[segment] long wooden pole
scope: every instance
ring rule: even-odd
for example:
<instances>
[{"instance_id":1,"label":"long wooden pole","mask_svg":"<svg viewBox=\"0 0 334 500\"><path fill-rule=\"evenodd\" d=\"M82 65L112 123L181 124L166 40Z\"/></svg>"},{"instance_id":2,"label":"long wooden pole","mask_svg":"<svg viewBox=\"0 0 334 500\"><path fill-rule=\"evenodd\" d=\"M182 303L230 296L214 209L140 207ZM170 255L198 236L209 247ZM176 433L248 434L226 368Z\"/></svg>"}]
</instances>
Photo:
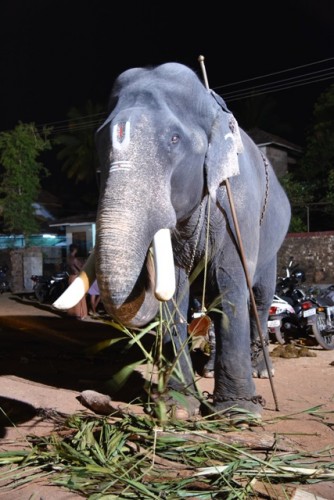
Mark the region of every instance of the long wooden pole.
<instances>
[{"instance_id":1,"label":"long wooden pole","mask_svg":"<svg viewBox=\"0 0 334 500\"><path fill-rule=\"evenodd\" d=\"M279 411L278 402L273 382L272 374L270 368L269 357L260 323L255 300L253 292L252 285L248 271L246 259L237 217L232 193L231 191L229 179L225 179L225 183L232 214L233 221L235 228L242 262L250 295L251 303L257 326L262 348L271 386L271 388L275 404L276 411ZM204 62L204 56L200 55L198 59L202 70L204 82L207 89L209 90L209 85Z\"/></svg>"}]
</instances>

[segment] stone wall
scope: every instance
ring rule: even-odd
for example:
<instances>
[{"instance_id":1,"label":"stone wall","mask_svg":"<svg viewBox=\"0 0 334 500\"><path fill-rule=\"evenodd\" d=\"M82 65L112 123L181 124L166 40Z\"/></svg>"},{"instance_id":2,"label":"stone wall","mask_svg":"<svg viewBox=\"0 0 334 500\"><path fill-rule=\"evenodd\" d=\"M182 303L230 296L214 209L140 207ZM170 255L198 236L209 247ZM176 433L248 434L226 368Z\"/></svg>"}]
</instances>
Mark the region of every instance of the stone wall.
<instances>
[{"instance_id":1,"label":"stone wall","mask_svg":"<svg viewBox=\"0 0 334 500\"><path fill-rule=\"evenodd\" d=\"M292 255L295 262L305 271L306 277L306 283L315 283L334 284L334 231L323 231L325 232L301 233L289 233L285 239L278 255L277 271L278 275L286 275L282 269L286 267Z\"/></svg>"}]
</instances>

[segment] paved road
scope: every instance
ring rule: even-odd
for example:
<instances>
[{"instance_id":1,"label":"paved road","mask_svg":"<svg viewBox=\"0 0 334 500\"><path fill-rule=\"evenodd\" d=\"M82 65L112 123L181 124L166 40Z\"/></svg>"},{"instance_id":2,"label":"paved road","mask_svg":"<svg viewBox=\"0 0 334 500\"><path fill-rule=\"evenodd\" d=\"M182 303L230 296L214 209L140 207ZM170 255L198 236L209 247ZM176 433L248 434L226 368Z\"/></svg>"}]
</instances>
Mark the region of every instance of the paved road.
<instances>
[{"instance_id":1,"label":"paved road","mask_svg":"<svg viewBox=\"0 0 334 500\"><path fill-rule=\"evenodd\" d=\"M139 353L133 348L130 353L122 353L126 341L118 342L111 348L106 347L109 341L119 337L120 333L104 321L91 319L82 321L70 318L64 313L53 310L51 306L44 306L17 294L2 294L0 300L0 397L12 398L37 408L53 408L58 411L70 413L84 408L75 399L81 391L89 389L105 391L105 386L114 373L130 362L138 358ZM105 348L96 353L91 352L103 341ZM131 392L137 387L135 383ZM140 360L144 356L140 352Z\"/></svg>"},{"instance_id":2,"label":"paved road","mask_svg":"<svg viewBox=\"0 0 334 500\"><path fill-rule=\"evenodd\" d=\"M61 312L53 310L51 306L45 306L29 300L24 296L16 294L2 294L0 298L0 330L1 352L0 376L14 375L41 383L45 383L58 387L65 387L81 391L87 379L91 379L92 383L109 377L119 358L119 352L122 348L121 343L112 350L105 349L95 356L89 351L100 342L105 342L119 336L119 332L104 321L95 319L79 320L74 319Z\"/></svg>"}]
</instances>

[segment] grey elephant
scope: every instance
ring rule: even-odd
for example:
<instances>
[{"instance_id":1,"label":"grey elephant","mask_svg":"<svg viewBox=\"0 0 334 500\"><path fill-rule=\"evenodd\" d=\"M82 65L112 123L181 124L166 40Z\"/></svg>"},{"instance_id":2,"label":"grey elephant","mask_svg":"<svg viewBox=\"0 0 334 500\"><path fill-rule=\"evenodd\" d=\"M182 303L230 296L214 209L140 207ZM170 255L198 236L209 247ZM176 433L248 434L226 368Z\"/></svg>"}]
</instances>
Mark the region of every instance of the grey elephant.
<instances>
[{"instance_id":1,"label":"grey elephant","mask_svg":"<svg viewBox=\"0 0 334 500\"><path fill-rule=\"evenodd\" d=\"M227 178L232 194L246 260L262 331L266 333L268 312L275 290L277 253L286 235L290 220L290 203L270 164L247 134L242 130L220 96L205 87L194 71L180 63L167 63L156 67L128 69L116 79L111 95L108 118L95 134L101 166L101 193L98 207L94 264L102 301L108 313L122 324L134 327L145 325L157 316L160 301L165 301L166 317L173 318L173 324L164 337L164 352L167 359L177 356L178 370L172 373L169 382L171 388L189 394L196 390L188 350L183 348L187 341L187 315L192 285L189 280L192 272L204 258L207 262L206 301L219 300L222 313L212 313L216 334L216 351L212 408L218 412L232 408L245 410L259 416L262 410L261 397L257 395L253 377L268 377L267 367L260 344L256 321L249 301L250 296L226 185ZM60 300L56 306L64 309L66 301ZM152 264L152 243L157 276Z\"/></svg>"}]
</instances>

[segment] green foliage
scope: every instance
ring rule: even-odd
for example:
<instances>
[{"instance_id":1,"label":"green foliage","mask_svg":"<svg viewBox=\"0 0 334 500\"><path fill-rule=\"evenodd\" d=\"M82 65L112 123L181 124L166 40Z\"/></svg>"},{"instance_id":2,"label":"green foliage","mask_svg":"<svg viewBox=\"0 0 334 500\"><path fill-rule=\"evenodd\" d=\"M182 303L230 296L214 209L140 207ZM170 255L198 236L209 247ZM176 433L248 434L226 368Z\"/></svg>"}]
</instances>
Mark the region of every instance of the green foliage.
<instances>
[{"instance_id":1,"label":"green foliage","mask_svg":"<svg viewBox=\"0 0 334 500\"><path fill-rule=\"evenodd\" d=\"M0 490L7 498L20 497L20 487L42 481L48 486L57 485L63 487L64 497L70 492L91 500L138 499L159 499L172 500L185 498L239 500L259 498L258 491L271 491L278 494L274 498L291 498L288 494L289 486L312 484L320 481L333 483L334 474L333 450L331 446L309 453L287 448L280 434L270 441L267 437L261 440L261 434L254 431L254 439L250 438L250 433L243 438L243 432L222 416L216 419L200 419L188 421L171 421L164 428L150 416L126 409L122 412L115 407L108 417L75 414L68 416L59 414L55 411L44 417L53 423L55 431L45 436L29 435L24 449L15 448L12 452L0 452L1 485ZM303 410L319 425L324 424L325 413L320 406ZM293 418L299 414L289 414L277 418L276 422ZM274 420L266 425L276 424ZM235 438L238 430L239 439Z\"/></svg>"},{"instance_id":2,"label":"green foliage","mask_svg":"<svg viewBox=\"0 0 334 500\"><path fill-rule=\"evenodd\" d=\"M326 199L328 203L332 204L334 207L334 168L330 170L328 174L328 191Z\"/></svg>"},{"instance_id":3,"label":"green foliage","mask_svg":"<svg viewBox=\"0 0 334 500\"><path fill-rule=\"evenodd\" d=\"M29 235L38 230L38 224L34 214L34 208L32 204L36 202L40 188L40 178L42 174L47 175L47 169L36 160L44 150L51 149L50 141L47 139L52 129L44 128L42 134L37 131L35 124L24 124L20 122L12 131L0 133L0 162L2 169L1 175L0 190L2 209L2 213L5 230L11 233Z\"/></svg>"},{"instance_id":4,"label":"green foliage","mask_svg":"<svg viewBox=\"0 0 334 500\"><path fill-rule=\"evenodd\" d=\"M287 173L279 179L287 194L292 207L305 207L313 201L313 196L311 190L311 186L305 181L300 181L302 180L295 181L292 173ZM303 232L307 231L307 227L297 212L297 210L292 210L291 220L289 230L289 232Z\"/></svg>"},{"instance_id":5,"label":"green foliage","mask_svg":"<svg viewBox=\"0 0 334 500\"><path fill-rule=\"evenodd\" d=\"M101 121L103 107L98 104L93 104L89 99L82 110L74 107L71 108L68 114L68 133L59 135L54 142L62 147L56 157L63 162L62 169L66 174L69 179L73 179L76 183L83 182L89 184L96 180L96 172L99 165L94 139L94 135L98 125Z\"/></svg>"},{"instance_id":6,"label":"green foliage","mask_svg":"<svg viewBox=\"0 0 334 500\"><path fill-rule=\"evenodd\" d=\"M289 228L289 232L292 233L296 233L307 232L307 226L299 216L297 215L292 214Z\"/></svg>"},{"instance_id":7,"label":"green foliage","mask_svg":"<svg viewBox=\"0 0 334 500\"><path fill-rule=\"evenodd\" d=\"M324 93L320 95L314 106L313 117L313 125L308 131L305 150L303 156L294 170L280 179L288 195L292 208L292 217L289 232L301 232L307 230L306 225L301 218L298 211L311 205L313 210L321 208L323 215L327 214L326 227L330 227L334 222L334 85L331 85Z\"/></svg>"},{"instance_id":8,"label":"green foliage","mask_svg":"<svg viewBox=\"0 0 334 500\"><path fill-rule=\"evenodd\" d=\"M314 120L313 125L308 133L305 153L299 165L299 178L307 179L314 198L318 202L325 202L333 200L333 184L334 154L334 83L321 95L315 104L313 115Z\"/></svg>"},{"instance_id":9,"label":"green foliage","mask_svg":"<svg viewBox=\"0 0 334 500\"><path fill-rule=\"evenodd\" d=\"M289 198L291 204L300 206L304 206L314 201L314 197L312 191L312 187L307 181L307 179L303 180L299 180L296 182L292 173L287 173L279 179L286 192Z\"/></svg>"}]
</instances>

